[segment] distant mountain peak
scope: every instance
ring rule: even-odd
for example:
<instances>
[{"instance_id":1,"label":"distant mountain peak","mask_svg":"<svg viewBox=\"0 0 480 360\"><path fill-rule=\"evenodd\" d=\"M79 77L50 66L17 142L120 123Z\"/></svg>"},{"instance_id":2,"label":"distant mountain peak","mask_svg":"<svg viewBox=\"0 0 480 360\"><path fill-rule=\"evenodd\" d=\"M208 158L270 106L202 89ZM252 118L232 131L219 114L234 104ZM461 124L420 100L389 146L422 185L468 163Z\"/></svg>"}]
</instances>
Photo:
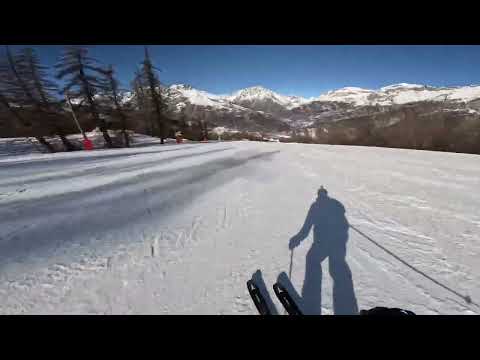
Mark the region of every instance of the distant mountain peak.
<instances>
[{"instance_id":1,"label":"distant mountain peak","mask_svg":"<svg viewBox=\"0 0 480 360\"><path fill-rule=\"evenodd\" d=\"M331 91L332 92L372 92L372 90L358 87L344 87L339 89Z\"/></svg>"},{"instance_id":2,"label":"distant mountain peak","mask_svg":"<svg viewBox=\"0 0 480 360\"><path fill-rule=\"evenodd\" d=\"M268 96L270 97L278 95L271 90L259 85L256 86L248 87L240 90L234 93L232 96L237 98L244 97L263 97Z\"/></svg>"},{"instance_id":3,"label":"distant mountain peak","mask_svg":"<svg viewBox=\"0 0 480 360\"><path fill-rule=\"evenodd\" d=\"M308 101L300 96L287 96L279 94L262 86L257 85L240 90L231 95L227 99L233 103L263 111L269 111L274 109L279 110L289 110L299 106Z\"/></svg>"},{"instance_id":4,"label":"distant mountain peak","mask_svg":"<svg viewBox=\"0 0 480 360\"><path fill-rule=\"evenodd\" d=\"M397 83L399 84L394 84L390 85L380 88L380 91L384 91L385 92L393 90L398 90L417 89L423 89L427 86L418 84L402 83Z\"/></svg>"},{"instance_id":5,"label":"distant mountain peak","mask_svg":"<svg viewBox=\"0 0 480 360\"><path fill-rule=\"evenodd\" d=\"M190 85L186 84L173 84L168 87L175 90L191 90L194 88Z\"/></svg>"}]
</instances>

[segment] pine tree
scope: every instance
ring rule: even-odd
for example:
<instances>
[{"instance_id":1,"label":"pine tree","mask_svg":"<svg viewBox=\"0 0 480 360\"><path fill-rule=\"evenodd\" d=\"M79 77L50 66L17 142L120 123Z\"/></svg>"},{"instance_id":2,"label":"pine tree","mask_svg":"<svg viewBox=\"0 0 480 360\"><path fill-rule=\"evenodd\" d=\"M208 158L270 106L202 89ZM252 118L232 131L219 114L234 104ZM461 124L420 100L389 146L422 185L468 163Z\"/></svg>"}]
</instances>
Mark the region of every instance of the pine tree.
<instances>
[{"instance_id":1,"label":"pine tree","mask_svg":"<svg viewBox=\"0 0 480 360\"><path fill-rule=\"evenodd\" d=\"M143 62L142 71L149 88L151 101L155 113L160 135L161 144L163 145L166 134L165 123L162 114L162 110L163 106L162 101L160 90L160 82L150 59L147 47L145 47L145 58Z\"/></svg>"},{"instance_id":2,"label":"pine tree","mask_svg":"<svg viewBox=\"0 0 480 360\"><path fill-rule=\"evenodd\" d=\"M127 126L127 119L124 111L122 108L118 94L118 89L119 85L117 81L114 76L114 70L111 64L105 72L105 92L113 104L114 111L121 121L122 133L124 141L126 147L130 147L130 141L126 130Z\"/></svg>"},{"instance_id":3,"label":"pine tree","mask_svg":"<svg viewBox=\"0 0 480 360\"><path fill-rule=\"evenodd\" d=\"M136 70L131 85L134 95L134 102L138 110L146 109L147 103L145 91L145 85L144 83L142 74L140 70Z\"/></svg>"},{"instance_id":4,"label":"pine tree","mask_svg":"<svg viewBox=\"0 0 480 360\"><path fill-rule=\"evenodd\" d=\"M58 86L47 78L47 67L40 64L40 62L34 50L30 48L22 49L16 59L18 72L20 76L23 80L31 95L29 99L30 105L34 107L41 112L43 117L50 118L56 133L60 138L66 150L71 151L76 149L66 137L64 131L58 122L59 118L63 121L66 121L58 101L52 94L58 92Z\"/></svg>"},{"instance_id":5,"label":"pine tree","mask_svg":"<svg viewBox=\"0 0 480 360\"><path fill-rule=\"evenodd\" d=\"M134 95L133 97L136 108L142 115L147 122L148 126L149 135L154 135L154 125L152 120L152 116L151 102L149 101L147 91L148 87L145 80L145 77L141 70L136 70L134 78L131 85L133 90Z\"/></svg>"},{"instance_id":6,"label":"pine tree","mask_svg":"<svg viewBox=\"0 0 480 360\"><path fill-rule=\"evenodd\" d=\"M25 126L31 126L32 124L24 119L18 112L17 109L18 105L12 105L13 98L17 98L18 92L16 91L15 84L10 68L6 60L2 58L0 64L0 103L6 110L12 114L15 119Z\"/></svg>"},{"instance_id":7,"label":"pine tree","mask_svg":"<svg viewBox=\"0 0 480 360\"><path fill-rule=\"evenodd\" d=\"M205 120L201 120L200 122L201 136L201 140L203 141L208 140L208 135L207 122Z\"/></svg>"},{"instance_id":8,"label":"pine tree","mask_svg":"<svg viewBox=\"0 0 480 360\"><path fill-rule=\"evenodd\" d=\"M189 128L189 133L191 134L192 140L200 141L203 140L204 136L204 128L202 122L202 120L197 119L193 118L195 119L192 119L191 124Z\"/></svg>"},{"instance_id":9,"label":"pine tree","mask_svg":"<svg viewBox=\"0 0 480 360\"><path fill-rule=\"evenodd\" d=\"M30 90L32 97L38 105L46 109L50 110L53 104L57 100L50 94L58 91L57 85L47 78L47 67L40 64L40 62L33 48L24 48L19 53L17 57L17 68L26 85Z\"/></svg>"},{"instance_id":10,"label":"pine tree","mask_svg":"<svg viewBox=\"0 0 480 360\"><path fill-rule=\"evenodd\" d=\"M21 110L32 105L34 102L34 97L31 91L19 72L18 65L8 46L6 46L6 59L1 61L0 70L0 101L5 108L10 112L15 119L23 125L28 127L32 126L32 123L21 115ZM49 152L55 152L55 149L43 136L37 135L35 137L39 143L43 145Z\"/></svg>"},{"instance_id":11,"label":"pine tree","mask_svg":"<svg viewBox=\"0 0 480 360\"><path fill-rule=\"evenodd\" d=\"M67 82L65 86L62 90L62 94L67 94L72 97L83 98L87 104L92 117L102 133L107 147L112 148L113 144L108 132L105 120L101 118L94 97L99 91L103 90L103 85L99 77L104 73L104 69L101 68L94 59L88 56L88 49L75 46L68 46L56 67L58 72L56 76L59 80L67 78Z\"/></svg>"}]
</instances>

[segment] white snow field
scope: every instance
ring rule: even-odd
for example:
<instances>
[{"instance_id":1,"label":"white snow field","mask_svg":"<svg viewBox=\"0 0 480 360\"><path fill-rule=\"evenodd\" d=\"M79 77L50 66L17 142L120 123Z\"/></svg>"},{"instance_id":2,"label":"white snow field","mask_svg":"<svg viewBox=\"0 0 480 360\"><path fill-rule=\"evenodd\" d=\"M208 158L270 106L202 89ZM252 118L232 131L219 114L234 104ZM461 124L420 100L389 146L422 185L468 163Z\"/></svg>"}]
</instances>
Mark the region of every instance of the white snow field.
<instances>
[{"instance_id":1,"label":"white snow field","mask_svg":"<svg viewBox=\"0 0 480 360\"><path fill-rule=\"evenodd\" d=\"M407 308L418 314L480 314L480 156L474 155L367 147L244 142L230 142L174 144L85 152L4 156L0 157L0 314L258 314L246 289L246 282L259 268L278 313L285 314L271 289L279 274L284 280L291 271L291 285L298 293L299 306L308 314L349 313L378 306ZM333 213L311 213L327 218L326 227L342 223L342 206L349 225L343 237L321 227L322 219L314 217L316 244L313 248L313 231L290 253L289 240L299 232L321 185L327 188ZM331 249L340 263L342 243L348 237L345 263L339 268L326 255ZM306 271L309 275L310 287L302 292ZM349 292L348 268L352 275L353 289ZM332 274L336 279L338 292L333 294ZM333 308L333 296L344 307Z\"/></svg>"}]
</instances>

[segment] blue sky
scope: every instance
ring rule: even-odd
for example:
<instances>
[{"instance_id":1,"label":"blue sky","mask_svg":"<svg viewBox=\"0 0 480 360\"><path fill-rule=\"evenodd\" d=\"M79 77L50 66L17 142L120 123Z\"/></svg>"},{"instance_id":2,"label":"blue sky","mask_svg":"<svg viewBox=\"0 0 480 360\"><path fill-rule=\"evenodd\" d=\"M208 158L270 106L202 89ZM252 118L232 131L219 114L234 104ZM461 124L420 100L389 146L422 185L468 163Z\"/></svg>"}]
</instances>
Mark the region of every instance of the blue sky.
<instances>
[{"instance_id":1,"label":"blue sky","mask_svg":"<svg viewBox=\"0 0 480 360\"><path fill-rule=\"evenodd\" d=\"M218 94L230 93L236 90L250 86L261 85L283 94L309 97L316 96L327 91L347 86L354 86L374 89L395 83L403 82L425 84L435 86L454 86L480 84L480 46L324 46L271 46L267 45L205 46L200 45L190 46L161 46L153 45L149 47L154 64L164 71L160 74L161 81L167 84L185 83L197 88ZM131 45L95 45L90 47L91 55L105 64L114 64L123 87L128 87L134 71L143 58L143 46ZM55 63L62 50L62 45L31 45L38 51L40 58L44 64L51 66Z\"/></svg>"}]
</instances>

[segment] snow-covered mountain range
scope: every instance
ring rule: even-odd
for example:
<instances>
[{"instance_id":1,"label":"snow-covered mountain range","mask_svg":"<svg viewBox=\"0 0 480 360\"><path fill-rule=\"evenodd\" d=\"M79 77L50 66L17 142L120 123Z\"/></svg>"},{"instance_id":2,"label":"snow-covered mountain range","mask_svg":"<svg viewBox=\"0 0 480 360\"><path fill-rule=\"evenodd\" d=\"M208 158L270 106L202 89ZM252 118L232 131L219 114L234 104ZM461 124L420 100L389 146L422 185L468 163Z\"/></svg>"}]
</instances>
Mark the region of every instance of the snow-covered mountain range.
<instances>
[{"instance_id":1,"label":"snow-covered mountain range","mask_svg":"<svg viewBox=\"0 0 480 360\"><path fill-rule=\"evenodd\" d=\"M480 86L448 87L432 87L424 85L402 83L383 87L378 90L372 90L354 87L348 87L333 91L327 93L318 97L316 100L321 101L334 101L352 104L357 106L374 105L384 105L403 104L424 101L443 101L448 100L460 102L468 102L472 100L480 98Z\"/></svg>"},{"instance_id":2,"label":"snow-covered mountain range","mask_svg":"<svg viewBox=\"0 0 480 360\"><path fill-rule=\"evenodd\" d=\"M249 87L227 95L218 95L196 89L188 85L178 84L162 87L163 96L167 104L168 111L174 118L183 117L195 119L203 119L224 126L242 129L280 131L289 128L297 128L314 127L323 121L336 121L359 116L369 115L379 111L389 111L389 109L420 103L444 104L454 110L460 110L469 113L477 113L480 109L480 86L444 87L434 87L425 85L401 83L374 90L355 87L347 87L331 91L309 99L298 96L279 94L269 89L259 86ZM132 94L125 94L125 101L132 100Z\"/></svg>"},{"instance_id":3,"label":"snow-covered mountain range","mask_svg":"<svg viewBox=\"0 0 480 360\"><path fill-rule=\"evenodd\" d=\"M350 104L357 106L391 105L411 103L421 101L443 101L447 100L461 102L467 102L480 98L480 86L446 87L434 87L423 85L402 83L383 87L377 90L366 89L357 87L347 87L325 93L313 98L308 99L298 96L286 96L260 86L249 87L238 91L230 95L217 95L195 89L187 85L172 85L165 89L171 100L180 98L196 105L217 107L221 108L227 106L238 105L256 110L260 108L267 108L271 106L277 106L288 110L317 101L326 102L336 102Z\"/></svg>"}]
</instances>

